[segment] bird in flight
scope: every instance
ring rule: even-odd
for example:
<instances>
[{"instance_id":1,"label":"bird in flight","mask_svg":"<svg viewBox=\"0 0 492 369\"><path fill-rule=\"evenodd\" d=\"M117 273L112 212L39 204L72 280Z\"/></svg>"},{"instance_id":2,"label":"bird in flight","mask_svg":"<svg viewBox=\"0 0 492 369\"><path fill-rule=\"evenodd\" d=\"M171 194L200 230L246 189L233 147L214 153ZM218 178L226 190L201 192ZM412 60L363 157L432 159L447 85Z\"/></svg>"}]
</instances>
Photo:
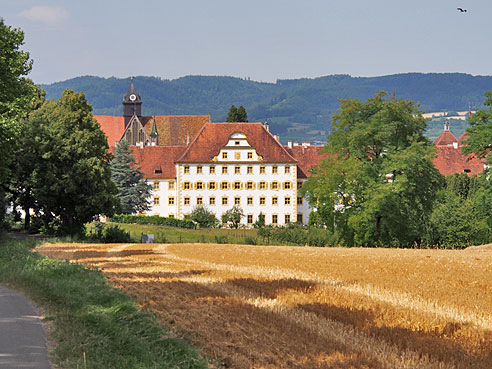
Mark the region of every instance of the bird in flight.
<instances>
[{"instance_id":1,"label":"bird in flight","mask_svg":"<svg viewBox=\"0 0 492 369\"><path fill-rule=\"evenodd\" d=\"M467 9L466 9L459 7L458 6L457 10L463 13L463 12L467 12Z\"/></svg>"}]
</instances>

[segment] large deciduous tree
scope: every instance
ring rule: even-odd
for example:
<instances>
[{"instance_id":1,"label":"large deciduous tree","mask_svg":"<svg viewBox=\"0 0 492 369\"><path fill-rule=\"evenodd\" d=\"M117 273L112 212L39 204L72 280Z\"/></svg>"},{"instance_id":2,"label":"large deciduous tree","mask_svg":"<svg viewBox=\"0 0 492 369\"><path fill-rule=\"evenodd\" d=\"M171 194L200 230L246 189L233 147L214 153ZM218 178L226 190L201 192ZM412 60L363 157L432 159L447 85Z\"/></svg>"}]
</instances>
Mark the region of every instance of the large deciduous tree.
<instances>
[{"instance_id":1,"label":"large deciduous tree","mask_svg":"<svg viewBox=\"0 0 492 369\"><path fill-rule=\"evenodd\" d=\"M111 178L118 188L118 192L117 196L120 202L120 209L123 214L131 214L150 209L150 199L152 187L146 182L139 168L135 164L135 156L131 154L131 150L127 141L122 139L116 146L113 158L111 162Z\"/></svg>"},{"instance_id":2,"label":"large deciduous tree","mask_svg":"<svg viewBox=\"0 0 492 369\"><path fill-rule=\"evenodd\" d=\"M116 201L115 195L117 190L111 178L107 139L91 112L92 108L86 101L84 94L66 90L58 101L45 101L41 107L32 113L22 128L22 135L26 135L26 141L30 143L29 154L33 159L30 167L31 171L28 181L32 195L36 202L36 207L47 229L57 230L59 234L79 234L83 232L84 224L99 214L112 214Z\"/></svg>"},{"instance_id":3,"label":"large deciduous tree","mask_svg":"<svg viewBox=\"0 0 492 369\"><path fill-rule=\"evenodd\" d=\"M7 26L2 18L0 18L0 159L0 227L2 226L5 212L5 189L8 185L11 175L9 168L15 155L15 145L19 129L19 121L25 114L25 106L28 106L32 95L32 89L33 85L24 77L31 71L32 63L28 53L20 49L24 42L24 35L21 30Z\"/></svg>"},{"instance_id":4,"label":"large deciduous tree","mask_svg":"<svg viewBox=\"0 0 492 369\"><path fill-rule=\"evenodd\" d=\"M463 153L469 154L470 153L474 153L481 158L486 158L488 165L492 164L492 158L489 154L492 148L492 91L485 93L486 98L483 104L489 108L477 111L469 120L470 127L466 129L466 134L468 137L464 142Z\"/></svg>"},{"instance_id":5,"label":"large deciduous tree","mask_svg":"<svg viewBox=\"0 0 492 369\"><path fill-rule=\"evenodd\" d=\"M339 111L334 115L332 123L333 129L326 146L323 150L327 157L316 170L314 175L302 189L309 196L311 204L317 208L318 214L327 226L338 233L342 244L354 245L365 245L406 246L421 242L427 222L432 211L436 191L443 186L443 178L434 166L431 160L435 154L435 149L423 134L426 127L426 122L412 101L400 99L387 99L385 92L380 92L366 102L361 102L355 99L342 99Z\"/></svg>"}]
</instances>

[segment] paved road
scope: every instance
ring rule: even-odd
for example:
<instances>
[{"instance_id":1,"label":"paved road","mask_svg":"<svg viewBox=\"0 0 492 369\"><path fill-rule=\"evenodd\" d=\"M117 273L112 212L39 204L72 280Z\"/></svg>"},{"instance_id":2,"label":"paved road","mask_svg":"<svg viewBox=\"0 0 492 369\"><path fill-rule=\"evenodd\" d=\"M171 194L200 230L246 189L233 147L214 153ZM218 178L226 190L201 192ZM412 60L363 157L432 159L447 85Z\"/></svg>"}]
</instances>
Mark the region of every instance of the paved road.
<instances>
[{"instance_id":1,"label":"paved road","mask_svg":"<svg viewBox=\"0 0 492 369\"><path fill-rule=\"evenodd\" d=\"M41 318L39 312L26 297L0 285L0 369L7 369L28 368L45 369L51 369L48 359L47 350L46 334L41 322Z\"/></svg>"}]
</instances>

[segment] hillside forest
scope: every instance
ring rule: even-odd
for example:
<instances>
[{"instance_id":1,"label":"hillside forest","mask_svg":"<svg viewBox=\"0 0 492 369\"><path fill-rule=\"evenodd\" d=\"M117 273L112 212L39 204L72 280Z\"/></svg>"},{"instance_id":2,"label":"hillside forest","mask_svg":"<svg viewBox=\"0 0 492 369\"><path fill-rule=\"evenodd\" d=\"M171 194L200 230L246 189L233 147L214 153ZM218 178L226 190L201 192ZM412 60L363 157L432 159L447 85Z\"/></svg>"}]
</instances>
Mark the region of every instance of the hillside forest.
<instances>
[{"instance_id":1,"label":"hillside forest","mask_svg":"<svg viewBox=\"0 0 492 369\"><path fill-rule=\"evenodd\" d=\"M172 80L141 76L134 78L135 86L143 99L143 115L203 115L210 114L213 122L224 122L231 105L244 106L250 122L260 121L269 123L272 131L280 135L282 142L289 140L325 142L330 130L332 117L339 107L339 99L353 98L364 101L380 91L387 91L395 97L414 101L422 112L452 112L483 109L483 95L492 85L492 76L475 76L459 73L426 74L418 73L408 73L377 77L352 77L348 75L333 75L311 79L278 80L274 83L257 82L248 79L220 76L188 76ZM58 99L66 88L83 93L93 108L93 113L103 115L122 115L122 96L126 93L131 79L105 78L90 76L83 76L60 82L41 86L46 92L47 99ZM428 138L435 139L442 131L442 118L429 122ZM451 122L451 130L458 138L466 129L466 121Z\"/></svg>"}]
</instances>

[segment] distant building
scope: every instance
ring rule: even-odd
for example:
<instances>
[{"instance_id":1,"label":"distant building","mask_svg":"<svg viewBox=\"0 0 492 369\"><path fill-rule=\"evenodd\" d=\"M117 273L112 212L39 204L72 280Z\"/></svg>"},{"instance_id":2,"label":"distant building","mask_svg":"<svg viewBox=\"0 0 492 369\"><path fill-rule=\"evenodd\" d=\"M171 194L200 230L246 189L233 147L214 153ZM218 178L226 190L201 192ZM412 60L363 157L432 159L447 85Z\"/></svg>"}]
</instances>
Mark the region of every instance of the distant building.
<instances>
[{"instance_id":1,"label":"distant building","mask_svg":"<svg viewBox=\"0 0 492 369\"><path fill-rule=\"evenodd\" d=\"M141 116L142 101L132 82L123 100L123 116L95 116L108 138L109 144L112 150L116 143L124 139L133 146L133 152L146 180L153 186L152 206L147 214L183 218L198 206L204 206L214 213L219 219L224 212L235 206L241 207L246 215L242 223L251 227L261 212L264 216L267 224L282 225L296 222L307 224L311 208L305 199L298 195L298 191L310 174L310 169L319 163L321 146L315 146L306 141L301 144L289 142L287 146L280 144L278 135L272 135L263 123L210 123L210 116Z\"/></svg>"},{"instance_id":2,"label":"distant building","mask_svg":"<svg viewBox=\"0 0 492 369\"><path fill-rule=\"evenodd\" d=\"M434 142L437 149L437 156L433 161L436 168L445 176L456 173L466 173L470 176L476 174L480 174L485 168L485 160L478 158L472 154L468 154L466 155L462 153L463 141L467 139L465 133L458 139L449 131L449 123L445 121L443 132Z\"/></svg>"}]
</instances>

